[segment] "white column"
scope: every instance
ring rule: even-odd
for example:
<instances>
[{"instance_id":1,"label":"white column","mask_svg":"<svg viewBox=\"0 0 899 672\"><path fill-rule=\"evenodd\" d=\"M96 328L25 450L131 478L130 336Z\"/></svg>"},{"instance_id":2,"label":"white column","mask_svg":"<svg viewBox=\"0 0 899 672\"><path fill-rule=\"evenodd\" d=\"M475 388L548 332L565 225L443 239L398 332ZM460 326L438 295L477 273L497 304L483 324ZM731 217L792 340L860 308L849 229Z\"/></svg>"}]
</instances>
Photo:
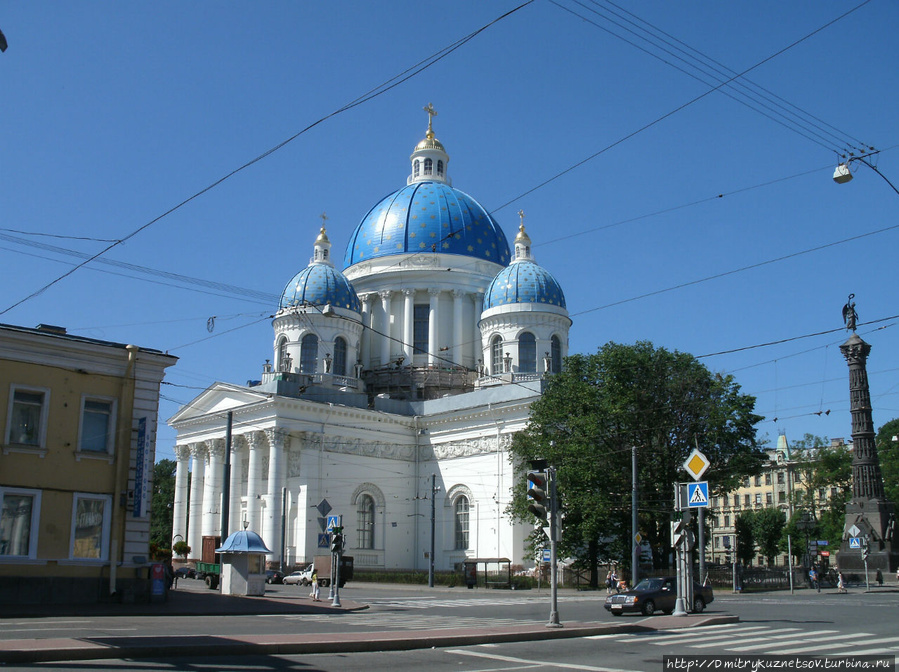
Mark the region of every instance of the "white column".
<instances>
[{"instance_id":1,"label":"white column","mask_svg":"<svg viewBox=\"0 0 899 672\"><path fill-rule=\"evenodd\" d=\"M276 562L280 560L280 541L282 498L282 489L285 481L286 461L285 453L289 439L287 432L279 429L270 429L265 431L269 446L268 491L264 497L265 503L262 538L266 546L274 552L266 557L271 561Z\"/></svg>"},{"instance_id":2,"label":"white column","mask_svg":"<svg viewBox=\"0 0 899 672\"><path fill-rule=\"evenodd\" d=\"M223 536L243 529L241 513L243 470L243 456L245 451L246 439L242 436L232 436L232 442L230 459L231 465L231 475L229 509L229 530Z\"/></svg>"},{"instance_id":3,"label":"white column","mask_svg":"<svg viewBox=\"0 0 899 672\"><path fill-rule=\"evenodd\" d=\"M391 299L393 291L387 290L378 292L381 300L383 321L382 320L381 352L380 363L382 367L388 365L391 360L391 349L392 343L391 324L390 320L392 312Z\"/></svg>"},{"instance_id":4,"label":"white column","mask_svg":"<svg viewBox=\"0 0 899 672\"><path fill-rule=\"evenodd\" d=\"M483 359L484 371L488 370L488 361L484 354L483 345L481 341L481 332L479 327L480 317L482 312L483 302L483 294L475 292L471 295L473 302L474 315L473 344L472 351L475 362L477 365L477 359Z\"/></svg>"},{"instance_id":5,"label":"white column","mask_svg":"<svg viewBox=\"0 0 899 672\"><path fill-rule=\"evenodd\" d=\"M404 313L403 336L403 346L406 362L410 367L413 361L414 345L414 303L415 289L404 289Z\"/></svg>"},{"instance_id":6,"label":"white column","mask_svg":"<svg viewBox=\"0 0 899 672\"><path fill-rule=\"evenodd\" d=\"M371 315L371 294L365 294L360 297L362 305L362 321L363 329L360 338L360 347L359 358L365 367L370 367L370 354L372 337L371 326L372 328Z\"/></svg>"},{"instance_id":7,"label":"white column","mask_svg":"<svg viewBox=\"0 0 899 672\"><path fill-rule=\"evenodd\" d=\"M428 291L430 296L429 309L429 331L428 354L428 361L429 365L436 365L438 361L439 347L438 339L439 335L438 322L438 311L440 290L436 288L430 288Z\"/></svg>"},{"instance_id":8,"label":"white column","mask_svg":"<svg viewBox=\"0 0 899 672\"><path fill-rule=\"evenodd\" d=\"M457 365L462 365L463 361L463 349L465 340L463 326L463 307L462 300L467 293L457 289L453 291L453 338L452 361Z\"/></svg>"},{"instance_id":9,"label":"white column","mask_svg":"<svg viewBox=\"0 0 899 672\"><path fill-rule=\"evenodd\" d=\"M207 442L207 449L209 457L206 464L206 472L203 502L203 536L214 536L220 534L221 520L221 515L222 465L222 459L224 455L224 439L214 439Z\"/></svg>"},{"instance_id":10,"label":"white column","mask_svg":"<svg viewBox=\"0 0 899 672\"><path fill-rule=\"evenodd\" d=\"M188 534L189 536L188 543L191 548L190 558L201 558L202 550L202 543L203 495L205 487L205 472L206 450L204 443L190 444L190 449L192 461L189 506Z\"/></svg>"},{"instance_id":11,"label":"white column","mask_svg":"<svg viewBox=\"0 0 899 672\"><path fill-rule=\"evenodd\" d=\"M264 443L264 437L261 432L254 431L246 435L248 445L249 459L247 479L247 513L248 529L259 534L261 522L260 518L262 454Z\"/></svg>"},{"instance_id":12,"label":"white column","mask_svg":"<svg viewBox=\"0 0 899 672\"><path fill-rule=\"evenodd\" d=\"M173 535L172 544L182 541L189 544L187 537L188 474L189 470L190 448L185 445L175 445L175 453L177 460L176 467L173 512Z\"/></svg>"}]
</instances>

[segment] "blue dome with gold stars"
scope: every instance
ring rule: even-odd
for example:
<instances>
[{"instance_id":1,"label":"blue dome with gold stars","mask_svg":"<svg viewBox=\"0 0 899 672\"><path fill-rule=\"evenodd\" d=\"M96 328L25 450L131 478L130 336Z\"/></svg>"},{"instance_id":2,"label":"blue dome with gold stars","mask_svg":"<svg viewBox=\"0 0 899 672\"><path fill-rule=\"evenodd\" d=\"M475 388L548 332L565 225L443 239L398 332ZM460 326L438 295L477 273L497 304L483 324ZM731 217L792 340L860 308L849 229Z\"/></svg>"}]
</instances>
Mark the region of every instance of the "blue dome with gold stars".
<instances>
[{"instance_id":1,"label":"blue dome with gold stars","mask_svg":"<svg viewBox=\"0 0 899 672\"><path fill-rule=\"evenodd\" d=\"M546 304L566 308L565 297L559 284L549 272L531 260L521 260L513 263L498 273L486 290L483 302L483 310L510 304Z\"/></svg>"},{"instance_id":2,"label":"blue dome with gold stars","mask_svg":"<svg viewBox=\"0 0 899 672\"><path fill-rule=\"evenodd\" d=\"M408 185L384 198L371 209L354 231L347 246L344 261L345 267L379 257L420 252L436 252L466 256L493 262L503 266L508 264L511 256L508 242L501 228L491 215L471 196L441 181L418 181Z\"/></svg>"},{"instance_id":3,"label":"blue dome with gold stars","mask_svg":"<svg viewBox=\"0 0 899 672\"><path fill-rule=\"evenodd\" d=\"M288 282L281 296L279 304L279 309L300 305L313 305L321 307L329 304L333 306L343 308L357 312L361 312L361 305L355 290L343 274L329 264L314 263L301 271Z\"/></svg>"}]
</instances>

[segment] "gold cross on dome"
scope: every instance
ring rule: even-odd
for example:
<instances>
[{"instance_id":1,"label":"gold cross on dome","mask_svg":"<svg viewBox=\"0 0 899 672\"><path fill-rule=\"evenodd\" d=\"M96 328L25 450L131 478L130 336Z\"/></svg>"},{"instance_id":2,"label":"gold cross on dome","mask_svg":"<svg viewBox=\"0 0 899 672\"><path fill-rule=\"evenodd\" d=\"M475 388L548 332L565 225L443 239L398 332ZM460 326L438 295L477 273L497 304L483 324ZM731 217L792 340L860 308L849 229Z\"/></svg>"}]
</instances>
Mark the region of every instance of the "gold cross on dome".
<instances>
[{"instance_id":1,"label":"gold cross on dome","mask_svg":"<svg viewBox=\"0 0 899 672\"><path fill-rule=\"evenodd\" d=\"M428 105L423 108L427 113L429 115L428 130L429 133L432 132L432 120L434 116L437 116L437 112L429 101Z\"/></svg>"},{"instance_id":2,"label":"gold cross on dome","mask_svg":"<svg viewBox=\"0 0 899 672\"><path fill-rule=\"evenodd\" d=\"M325 212L323 212L320 216L320 217L322 220L322 225L323 229L325 227L325 223L328 218Z\"/></svg>"},{"instance_id":3,"label":"gold cross on dome","mask_svg":"<svg viewBox=\"0 0 899 672\"><path fill-rule=\"evenodd\" d=\"M519 215L520 219L520 223L523 227L524 214L524 212L523 210L519 210L517 214Z\"/></svg>"}]
</instances>

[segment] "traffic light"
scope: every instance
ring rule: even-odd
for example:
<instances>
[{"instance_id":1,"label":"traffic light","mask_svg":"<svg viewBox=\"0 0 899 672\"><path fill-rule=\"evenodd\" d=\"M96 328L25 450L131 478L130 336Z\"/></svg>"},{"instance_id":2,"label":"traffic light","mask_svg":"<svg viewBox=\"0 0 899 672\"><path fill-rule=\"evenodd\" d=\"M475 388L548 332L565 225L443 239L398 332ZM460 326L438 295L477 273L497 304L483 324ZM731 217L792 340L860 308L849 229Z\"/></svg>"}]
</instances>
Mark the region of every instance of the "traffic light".
<instances>
[{"instance_id":1,"label":"traffic light","mask_svg":"<svg viewBox=\"0 0 899 672\"><path fill-rule=\"evenodd\" d=\"M545 525L548 521L548 516L549 502L547 490L548 480L546 472L542 471L532 470L527 473L528 487L527 493L528 505L528 510L532 513Z\"/></svg>"},{"instance_id":2,"label":"traffic light","mask_svg":"<svg viewBox=\"0 0 899 672\"><path fill-rule=\"evenodd\" d=\"M343 549L343 542L342 527L334 527L332 530L330 547L330 551L336 554L340 554Z\"/></svg>"}]
</instances>

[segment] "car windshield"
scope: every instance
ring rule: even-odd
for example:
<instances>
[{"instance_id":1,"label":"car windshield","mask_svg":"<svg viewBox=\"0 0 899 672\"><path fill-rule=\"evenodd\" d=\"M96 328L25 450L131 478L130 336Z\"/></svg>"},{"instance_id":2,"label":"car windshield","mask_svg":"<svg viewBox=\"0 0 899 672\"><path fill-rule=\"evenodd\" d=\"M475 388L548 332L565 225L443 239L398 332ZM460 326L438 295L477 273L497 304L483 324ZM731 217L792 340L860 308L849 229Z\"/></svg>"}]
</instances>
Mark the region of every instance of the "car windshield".
<instances>
[{"instance_id":1,"label":"car windshield","mask_svg":"<svg viewBox=\"0 0 899 672\"><path fill-rule=\"evenodd\" d=\"M663 579L643 579L638 583L634 589L636 591L655 591L661 589L663 583Z\"/></svg>"}]
</instances>

